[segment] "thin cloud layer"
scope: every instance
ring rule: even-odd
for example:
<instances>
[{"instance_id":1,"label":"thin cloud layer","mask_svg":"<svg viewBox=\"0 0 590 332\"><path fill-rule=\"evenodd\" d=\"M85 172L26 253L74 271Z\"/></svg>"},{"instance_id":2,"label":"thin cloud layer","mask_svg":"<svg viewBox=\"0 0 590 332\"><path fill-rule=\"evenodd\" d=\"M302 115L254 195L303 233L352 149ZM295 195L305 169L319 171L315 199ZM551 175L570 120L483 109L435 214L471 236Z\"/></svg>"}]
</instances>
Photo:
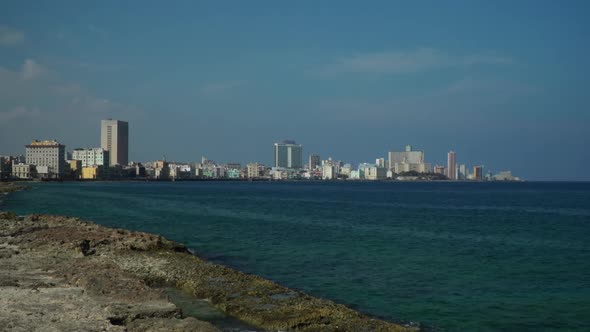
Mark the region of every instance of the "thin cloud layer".
<instances>
[{"instance_id":1,"label":"thin cloud layer","mask_svg":"<svg viewBox=\"0 0 590 332\"><path fill-rule=\"evenodd\" d=\"M454 55L430 48L422 48L417 50L407 51L394 51L358 54L351 56L341 58L330 64L326 65L315 72L321 76L328 76L346 73L398 74L420 72L426 71L438 68L459 67L465 67L479 65L508 65L514 63L513 59L509 57L493 55Z\"/></svg>"},{"instance_id":2,"label":"thin cloud layer","mask_svg":"<svg viewBox=\"0 0 590 332\"><path fill-rule=\"evenodd\" d=\"M225 81L217 82L206 84L199 89L200 94L206 96L216 96L237 88L243 85L245 82L238 80L229 80Z\"/></svg>"},{"instance_id":3,"label":"thin cloud layer","mask_svg":"<svg viewBox=\"0 0 590 332\"><path fill-rule=\"evenodd\" d=\"M46 74L47 73L47 69L43 66L31 59L26 59L22 67L21 75L22 79L27 80L35 79L40 77Z\"/></svg>"},{"instance_id":4,"label":"thin cloud layer","mask_svg":"<svg viewBox=\"0 0 590 332\"><path fill-rule=\"evenodd\" d=\"M36 117L44 113L60 114L64 115L73 113L78 114L107 114L115 112L131 112L135 108L95 96L77 83L67 82L60 78L58 73L51 70L32 59L26 59L20 69L15 71L0 67L0 118L5 123L24 117Z\"/></svg>"},{"instance_id":5,"label":"thin cloud layer","mask_svg":"<svg viewBox=\"0 0 590 332\"><path fill-rule=\"evenodd\" d=\"M24 42L25 36L24 32L8 27L4 26L0 26L0 46L11 46L21 44Z\"/></svg>"}]
</instances>

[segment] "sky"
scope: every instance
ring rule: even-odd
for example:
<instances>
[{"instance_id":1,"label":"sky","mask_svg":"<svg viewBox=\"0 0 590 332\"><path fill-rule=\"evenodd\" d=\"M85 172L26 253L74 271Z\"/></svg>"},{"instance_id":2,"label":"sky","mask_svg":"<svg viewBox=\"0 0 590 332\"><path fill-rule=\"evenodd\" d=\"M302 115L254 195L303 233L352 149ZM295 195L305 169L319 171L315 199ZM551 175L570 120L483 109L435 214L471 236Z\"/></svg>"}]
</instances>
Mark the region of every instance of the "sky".
<instances>
[{"instance_id":1,"label":"sky","mask_svg":"<svg viewBox=\"0 0 590 332\"><path fill-rule=\"evenodd\" d=\"M100 146L100 119L113 118L130 122L130 161L156 160L199 161L202 155L220 162L272 162L273 143L290 138L302 144L305 160L310 152L355 164L387 156L387 151L402 151L407 143L424 152L427 162L445 165L448 150L456 151L458 164L481 165L494 172L505 170L529 180L590 180L590 41L590 1L168 1L0 1L0 155L24 155L24 146L34 139L57 139L69 149Z\"/></svg>"}]
</instances>

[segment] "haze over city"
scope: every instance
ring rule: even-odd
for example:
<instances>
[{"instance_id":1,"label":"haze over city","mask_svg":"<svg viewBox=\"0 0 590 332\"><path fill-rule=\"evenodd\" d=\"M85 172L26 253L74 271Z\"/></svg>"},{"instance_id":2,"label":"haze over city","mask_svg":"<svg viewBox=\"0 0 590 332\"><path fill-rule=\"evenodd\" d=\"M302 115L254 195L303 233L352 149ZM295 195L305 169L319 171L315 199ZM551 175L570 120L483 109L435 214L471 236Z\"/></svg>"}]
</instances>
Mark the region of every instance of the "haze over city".
<instances>
[{"instance_id":1,"label":"haze over city","mask_svg":"<svg viewBox=\"0 0 590 332\"><path fill-rule=\"evenodd\" d=\"M107 1L98 3L5 1L0 10L0 153L19 155L32 139L56 139L71 148L100 146L100 119L113 118L129 121L129 160L158 160L199 161L202 154L219 161L247 163L254 160L272 164L272 143L291 138L304 145L305 157L311 153L355 163L374 160L410 144L424 151L431 164L445 164L448 150L456 151L459 159L497 171L508 169L529 180L590 180L588 144L590 137L589 83L588 4L582 1L557 2L535 1L480 3L467 1L398 3L387 1L366 3L338 1L318 3L310 1L295 3L218 1L207 3L177 2L170 4Z\"/></svg>"}]
</instances>

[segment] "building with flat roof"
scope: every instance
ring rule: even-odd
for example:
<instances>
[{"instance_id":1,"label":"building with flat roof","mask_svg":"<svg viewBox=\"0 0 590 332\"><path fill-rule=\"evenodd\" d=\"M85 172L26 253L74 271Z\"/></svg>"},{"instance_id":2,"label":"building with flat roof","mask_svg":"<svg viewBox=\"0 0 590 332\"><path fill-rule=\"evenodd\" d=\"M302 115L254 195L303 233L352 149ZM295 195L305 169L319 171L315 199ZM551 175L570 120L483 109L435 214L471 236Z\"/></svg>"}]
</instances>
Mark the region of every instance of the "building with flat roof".
<instances>
[{"instance_id":1,"label":"building with flat roof","mask_svg":"<svg viewBox=\"0 0 590 332\"><path fill-rule=\"evenodd\" d=\"M41 173L40 169L46 169L43 167L47 167L46 172L43 172L47 178L61 178L64 176L66 168L65 151L65 146L54 140L46 140L42 141L36 140L26 146L26 160L25 164L34 165L36 166L39 173Z\"/></svg>"},{"instance_id":2,"label":"building with flat roof","mask_svg":"<svg viewBox=\"0 0 590 332\"><path fill-rule=\"evenodd\" d=\"M389 152L389 167L393 172L398 173L414 171L421 173L427 173L431 171L431 165L425 162L424 153L423 151L413 151L411 145L407 145L404 152Z\"/></svg>"},{"instance_id":3,"label":"building with flat roof","mask_svg":"<svg viewBox=\"0 0 590 332\"><path fill-rule=\"evenodd\" d=\"M299 169L303 168L302 149L302 145L296 143L295 141L286 140L282 142L274 144L274 167L294 169Z\"/></svg>"},{"instance_id":4,"label":"building with flat roof","mask_svg":"<svg viewBox=\"0 0 590 332\"><path fill-rule=\"evenodd\" d=\"M102 166L109 167L110 164L109 159L110 156L108 151L102 148L91 148L83 149L79 148L73 150L72 159L81 161L83 167Z\"/></svg>"},{"instance_id":5,"label":"building with flat roof","mask_svg":"<svg viewBox=\"0 0 590 332\"><path fill-rule=\"evenodd\" d=\"M36 167L33 165L21 163L13 163L12 166L12 172L11 176L14 178L23 179L30 179L36 177Z\"/></svg>"},{"instance_id":6,"label":"building with flat roof","mask_svg":"<svg viewBox=\"0 0 590 332\"><path fill-rule=\"evenodd\" d=\"M377 165L373 166L364 168L364 178L368 180L383 180L387 178L387 170L386 168Z\"/></svg>"},{"instance_id":7,"label":"building with flat roof","mask_svg":"<svg viewBox=\"0 0 590 332\"><path fill-rule=\"evenodd\" d=\"M448 179L453 180L457 180L457 169L456 158L456 154L453 150L448 152L447 175Z\"/></svg>"},{"instance_id":8,"label":"building with flat roof","mask_svg":"<svg viewBox=\"0 0 590 332\"><path fill-rule=\"evenodd\" d=\"M258 178L260 175L259 171L259 167L258 163L251 163L247 164L247 173L246 171L247 178Z\"/></svg>"},{"instance_id":9,"label":"building with flat roof","mask_svg":"<svg viewBox=\"0 0 590 332\"><path fill-rule=\"evenodd\" d=\"M101 148L109 151L109 161L111 166L116 165L120 165L124 166L128 164L128 139L129 135L128 122L110 119L101 121Z\"/></svg>"}]
</instances>

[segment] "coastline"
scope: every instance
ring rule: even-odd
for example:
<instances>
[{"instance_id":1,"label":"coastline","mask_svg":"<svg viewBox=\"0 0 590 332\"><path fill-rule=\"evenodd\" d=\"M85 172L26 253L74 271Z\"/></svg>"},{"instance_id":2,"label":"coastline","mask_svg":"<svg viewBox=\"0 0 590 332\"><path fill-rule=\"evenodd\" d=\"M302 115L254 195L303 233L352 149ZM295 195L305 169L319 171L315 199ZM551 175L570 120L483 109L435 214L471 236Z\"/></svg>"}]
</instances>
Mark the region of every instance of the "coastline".
<instances>
[{"instance_id":1,"label":"coastline","mask_svg":"<svg viewBox=\"0 0 590 332\"><path fill-rule=\"evenodd\" d=\"M132 331L148 330L219 331L216 327L197 318L183 315L181 308L163 291L162 287L172 287L195 299L203 299L222 312L260 330L337 331L418 331L417 327L409 327L373 318L331 301L312 297L304 293L281 286L271 281L208 262L190 253L185 246L153 234L110 228L73 218L59 216L37 215L19 217L12 213L2 212L0 219L0 307L13 309L0 311L0 326L8 326L12 330L31 330L52 325L57 329L81 328L85 330Z\"/></svg>"}]
</instances>

